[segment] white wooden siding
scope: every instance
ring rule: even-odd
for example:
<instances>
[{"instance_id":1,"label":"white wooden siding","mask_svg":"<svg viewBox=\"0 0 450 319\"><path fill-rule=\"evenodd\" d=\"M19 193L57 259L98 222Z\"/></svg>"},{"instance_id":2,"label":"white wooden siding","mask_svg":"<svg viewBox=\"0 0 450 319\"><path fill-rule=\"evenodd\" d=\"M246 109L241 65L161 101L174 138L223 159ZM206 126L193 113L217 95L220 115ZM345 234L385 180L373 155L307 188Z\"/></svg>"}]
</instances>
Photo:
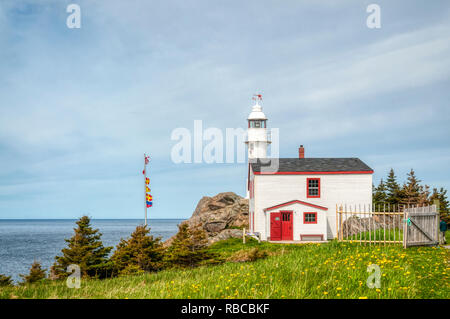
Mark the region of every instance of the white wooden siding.
<instances>
[{"instance_id":1,"label":"white wooden siding","mask_svg":"<svg viewBox=\"0 0 450 319\"><path fill-rule=\"evenodd\" d=\"M294 200L299 200L328 208L326 212L319 209L301 205L301 209L296 205L294 220L294 240L300 240L300 234L314 232L309 232L312 228L312 224L303 225L303 212L317 212L320 221L322 216L326 215L326 230L323 238L334 238L336 234L336 204L354 204L356 205L371 204L372 200L372 174L336 174L288 175L253 175L251 172L251 179L254 179L254 198L250 200L250 211L255 211L255 232L260 232L263 240L270 236L270 222L268 214L264 214L264 209L276 205ZM306 184L307 178L320 178L320 198L307 198L306 193ZM289 209L284 207L282 209Z\"/></svg>"},{"instance_id":2,"label":"white wooden siding","mask_svg":"<svg viewBox=\"0 0 450 319\"><path fill-rule=\"evenodd\" d=\"M327 227L327 214L325 210L323 210L304 205L300 203L293 203L288 205L265 212L269 227L267 230L267 238L270 234L270 214L274 212L278 212L282 210L293 211L293 240L300 240L300 235L323 235L326 241ZM317 224L304 224L304 216L303 216L305 212L312 212L317 213Z\"/></svg>"}]
</instances>

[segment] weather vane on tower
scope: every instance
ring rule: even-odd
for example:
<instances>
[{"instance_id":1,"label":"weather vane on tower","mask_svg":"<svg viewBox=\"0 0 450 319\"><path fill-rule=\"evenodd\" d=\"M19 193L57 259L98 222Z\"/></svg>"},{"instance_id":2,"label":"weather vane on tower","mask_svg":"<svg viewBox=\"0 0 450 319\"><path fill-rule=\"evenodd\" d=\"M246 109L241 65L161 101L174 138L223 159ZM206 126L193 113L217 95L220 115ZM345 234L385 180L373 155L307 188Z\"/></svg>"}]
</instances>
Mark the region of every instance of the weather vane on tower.
<instances>
[{"instance_id":1,"label":"weather vane on tower","mask_svg":"<svg viewBox=\"0 0 450 319\"><path fill-rule=\"evenodd\" d=\"M257 101L262 101L262 94L254 94L252 98L252 100L253 100L257 103L259 102Z\"/></svg>"}]
</instances>

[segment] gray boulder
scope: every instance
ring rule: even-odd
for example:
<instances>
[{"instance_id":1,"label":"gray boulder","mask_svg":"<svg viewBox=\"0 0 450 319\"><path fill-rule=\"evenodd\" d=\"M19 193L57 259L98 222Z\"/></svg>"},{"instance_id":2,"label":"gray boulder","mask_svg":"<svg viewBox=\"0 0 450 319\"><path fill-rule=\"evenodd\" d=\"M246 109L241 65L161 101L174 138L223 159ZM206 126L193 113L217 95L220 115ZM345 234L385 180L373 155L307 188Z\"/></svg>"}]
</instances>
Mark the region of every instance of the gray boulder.
<instances>
[{"instance_id":1,"label":"gray boulder","mask_svg":"<svg viewBox=\"0 0 450 319\"><path fill-rule=\"evenodd\" d=\"M205 196L199 201L193 214L188 220L182 222L182 224L186 223L191 228L202 227L205 231L208 237L209 244L213 243L217 241L234 237L242 237L242 230L236 228L248 228L248 200L232 192L224 192L211 197ZM165 245L169 245L173 239L173 237L165 241Z\"/></svg>"},{"instance_id":2,"label":"gray boulder","mask_svg":"<svg viewBox=\"0 0 450 319\"><path fill-rule=\"evenodd\" d=\"M353 216L346 219L343 223L343 233L345 237L355 235L369 231L369 230L374 231L380 229L391 229L398 228L402 227L402 219L399 215L395 216L378 215L375 213L370 217L365 217L361 218L357 216Z\"/></svg>"}]
</instances>

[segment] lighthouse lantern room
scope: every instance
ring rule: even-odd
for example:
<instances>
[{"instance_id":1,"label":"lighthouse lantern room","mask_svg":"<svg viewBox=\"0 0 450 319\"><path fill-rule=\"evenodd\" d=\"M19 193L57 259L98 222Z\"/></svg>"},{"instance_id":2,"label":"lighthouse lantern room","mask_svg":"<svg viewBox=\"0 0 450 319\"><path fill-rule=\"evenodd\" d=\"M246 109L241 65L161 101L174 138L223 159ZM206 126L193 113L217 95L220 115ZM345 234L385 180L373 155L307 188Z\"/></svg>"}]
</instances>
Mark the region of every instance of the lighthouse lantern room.
<instances>
[{"instance_id":1,"label":"lighthouse lantern room","mask_svg":"<svg viewBox=\"0 0 450 319\"><path fill-rule=\"evenodd\" d=\"M267 149L270 142L269 136L267 132L267 119L264 113L263 113L261 105L259 104L262 100L262 95L258 94L253 97L256 103L253 107L251 112L248 117L248 125L247 140L246 142L248 146L248 159L267 158Z\"/></svg>"}]
</instances>

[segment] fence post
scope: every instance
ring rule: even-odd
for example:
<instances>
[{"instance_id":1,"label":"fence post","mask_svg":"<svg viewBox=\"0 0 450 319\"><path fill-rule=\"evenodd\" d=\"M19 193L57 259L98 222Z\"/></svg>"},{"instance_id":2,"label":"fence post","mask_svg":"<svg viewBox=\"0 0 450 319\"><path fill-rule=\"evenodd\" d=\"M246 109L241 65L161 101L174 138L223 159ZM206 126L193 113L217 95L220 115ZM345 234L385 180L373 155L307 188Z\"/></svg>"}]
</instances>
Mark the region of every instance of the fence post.
<instances>
[{"instance_id":1,"label":"fence post","mask_svg":"<svg viewBox=\"0 0 450 319\"><path fill-rule=\"evenodd\" d=\"M338 224L339 226L338 219L338 206L336 203L336 237L339 242L339 228Z\"/></svg>"},{"instance_id":2,"label":"fence post","mask_svg":"<svg viewBox=\"0 0 450 319\"><path fill-rule=\"evenodd\" d=\"M439 236L440 228L440 202L438 199L434 199L433 204L436 208L436 232L435 232L438 244L439 246L440 242L440 238Z\"/></svg>"},{"instance_id":3,"label":"fence post","mask_svg":"<svg viewBox=\"0 0 450 319\"><path fill-rule=\"evenodd\" d=\"M386 214L387 213L383 212L383 234L384 246L386 246ZM380 212L380 209L377 210ZM389 238L388 239L389 241Z\"/></svg>"},{"instance_id":4,"label":"fence post","mask_svg":"<svg viewBox=\"0 0 450 319\"><path fill-rule=\"evenodd\" d=\"M369 217L368 220L369 237L369 244L371 247L372 243L372 238L371 223L373 220L373 216L369 210L368 212ZM365 203L363 209L365 211L366 211L365 207Z\"/></svg>"},{"instance_id":5,"label":"fence post","mask_svg":"<svg viewBox=\"0 0 450 319\"><path fill-rule=\"evenodd\" d=\"M358 214L360 226L359 238L359 242L361 246L362 244L362 236L364 231L362 219L361 212L359 208L358 213L360 214ZM354 207L355 213L356 211L356 205L355 203Z\"/></svg>"},{"instance_id":6,"label":"fence post","mask_svg":"<svg viewBox=\"0 0 450 319\"><path fill-rule=\"evenodd\" d=\"M408 211L406 210L404 210L403 219L404 219L403 234L403 247L406 248L407 246L407 236L408 230L407 225Z\"/></svg>"},{"instance_id":7,"label":"fence post","mask_svg":"<svg viewBox=\"0 0 450 319\"><path fill-rule=\"evenodd\" d=\"M243 238L243 244L247 243L246 242L245 235L245 228L243 228L243 236L242 234Z\"/></svg>"}]
</instances>

